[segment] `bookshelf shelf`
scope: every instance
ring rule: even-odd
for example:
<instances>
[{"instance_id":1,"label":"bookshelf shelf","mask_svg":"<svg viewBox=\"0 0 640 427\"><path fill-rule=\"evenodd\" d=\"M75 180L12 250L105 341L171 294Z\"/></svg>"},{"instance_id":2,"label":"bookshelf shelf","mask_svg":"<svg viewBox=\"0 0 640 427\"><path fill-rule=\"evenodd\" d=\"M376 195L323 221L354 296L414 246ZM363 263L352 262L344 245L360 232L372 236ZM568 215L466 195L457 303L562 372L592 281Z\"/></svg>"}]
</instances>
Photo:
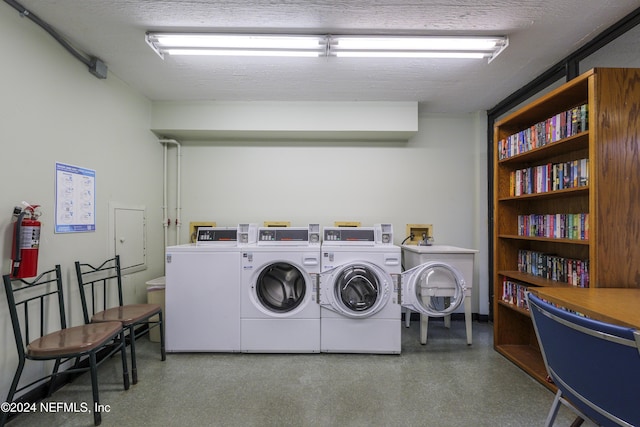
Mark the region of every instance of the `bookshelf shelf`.
<instances>
[{"instance_id":1,"label":"bookshelf shelf","mask_svg":"<svg viewBox=\"0 0 640 427\"><path fill-rule=\"evenodd\" d=\"M504 306L508 308L510 310L512 310L519 313L524 316L530 317L530 314L528 310L522 308L510 303L503 301L499 301L499 304Z\"/></svg>"},{"instance_id":2,"label":"bookshelf shelf","mask_svg":"<svg viewBox=\"0 0 640 427\"><path fill-rule=\"evenodd\" d=\"M547 376L529 313L522 305L522 291L539 287L573 287L568 283L551 280L519 271L523 254L553 254L562 260L569 260L571 268L580 265L588 274L588 284L592 287L640 287L636 278L640 276L640 206L640 170L631 159L640 157L640 116L633 112L640 110L640 69L596 68L579 76L496 122L494 130L494 201L493 268L494 346L496 350L550 389L556 388L545 380ZM514 175L517 171L541 170L542 166L584 161L588 158L586 185L529 194L514 195ZM518 219L559 214L583 214L588 232L588 240L520 236ZM570 113L578 109L587 113L578 130L568 127L551 137L543 132L553 132L555 120L545 129L541 124L563 117L562 126L566 126ZM503 286L515 286L520 293L514 301L513 295L503 291ZM512 144L514 140L519 144L515 151ZM535 144L541 139L548 143ZM503 295L511 301L503 301Z\"/></svg>"},{"instance_id":3,"label":"bookshelf shelf","mask_svg":"<svg viewBox=\"0 0 640 427\"><path fill-rule=\"evenodd\" d=\"M551 158L557 155L562 154L568 151L575 151L588 148L589 136L589 131L582 131L581 133L571 136L549 144L514 156L499 160L499 164L519 165L546 159Z\"/></svg>"},{"instance_id":4,"label":"bookshelf shelf","mask_svg":"<svg viewBox=\"0 0 640 427\"><path fill-rule=\"evenodd\" d=\"M534 378L543 384L548 388L554 391L556 390L555 386L551 383L547 381L547 374L545 366L540 354L539 347L535 347L528 345L503 345L496 348L499 352Z\"/></svg>"},{"instance_id":5,"label":"bookshelf shelf","mask_svg":"<svg viewBox=\"0 0 640 427\"><path fill-rule=\"evenodd\" d=\"M516 196L501 197L498 201L502 202L515 201L513 202L522 201L532 200L539 199L551 199L573 197L580 197L589 192L589 186L581 186L583 187L578 187L559 190Z\"/></svg>"},{"instance_id":6,"label":"bookshelf shelf","mask_svg":"<svg viewBox=\"0 0 640 427\"><path fill-rule=\"evenodd\" d=\"M560 243L578 245L590 245L588 240L557 238L551 238L531 236L509 235L499 235L498 237L502 239L506 239L528 241L536 241L554 243Z\"/></svg>"},{"instance_id":7,"label":"bookshelf shelf","mask_svg":"<svg viewBox=\"0 0 640 427\"><path fill-rule=\"evenodd\" d=\"M528 283L535 286L544 287L572 287L572 284L564 283L548 279L541 278L530 274L520 272L516 270L514 271L507 271L503 270L498 272L501 276L517 281Z\"/></svg>"}]
</instances>

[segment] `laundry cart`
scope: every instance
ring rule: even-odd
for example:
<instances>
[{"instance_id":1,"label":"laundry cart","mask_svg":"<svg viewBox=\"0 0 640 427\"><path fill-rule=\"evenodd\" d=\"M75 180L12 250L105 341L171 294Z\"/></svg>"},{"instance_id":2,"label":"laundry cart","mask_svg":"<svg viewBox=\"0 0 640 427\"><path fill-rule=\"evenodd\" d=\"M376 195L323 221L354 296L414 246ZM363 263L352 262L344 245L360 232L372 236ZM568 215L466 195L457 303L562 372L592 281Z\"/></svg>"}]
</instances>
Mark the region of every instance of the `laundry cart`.
<instances>
[{"instance_id":1,"label":"laundry cart","mask_svg":"<svg viewBox=\"0 0 640 427\"><path fill-rule=\"evenodd\" d=\"M446 245L418 246L414 245L402 245L403 263L406 270L431 262L437 262L440 266L442 270L447 270L447 266L453 271L458 271L464 281L464 290L462 304L465 318L466 330L467 344L472 345L472 322L471 301L473 286L474 258L478 250ZM420 314L420 342L426 345L427 338L428 324L429 316L425 314ZM446 328L450 326L450 314L444 315ZM452 282L451 287L451 294L454 295L454 291L456 284ZM407 311L406 316L407 326L411 311ZM451 278L456 277L452 273Z\"/></svg>"}]
</instances>

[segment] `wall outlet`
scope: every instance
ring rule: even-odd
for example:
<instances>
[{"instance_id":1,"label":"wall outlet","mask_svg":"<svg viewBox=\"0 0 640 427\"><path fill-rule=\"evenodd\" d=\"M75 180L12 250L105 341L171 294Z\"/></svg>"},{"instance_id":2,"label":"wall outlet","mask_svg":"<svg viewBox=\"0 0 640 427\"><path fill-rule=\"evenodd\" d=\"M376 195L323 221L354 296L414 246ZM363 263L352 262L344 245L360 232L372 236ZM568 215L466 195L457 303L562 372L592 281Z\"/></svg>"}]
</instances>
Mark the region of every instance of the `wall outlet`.
<instances>
[{"instance_id":1,"label":"wall outlet","mask_svg":"<svg viewBox=\"0 0 640 427\"><path fill-rule=\"evenodd\" d=\"M406 224L406 233L405 237L412 236L404 242L409 245L418 245L418 243L426 238L433 238L433 224Z\"/></svg>"}]
</instances>

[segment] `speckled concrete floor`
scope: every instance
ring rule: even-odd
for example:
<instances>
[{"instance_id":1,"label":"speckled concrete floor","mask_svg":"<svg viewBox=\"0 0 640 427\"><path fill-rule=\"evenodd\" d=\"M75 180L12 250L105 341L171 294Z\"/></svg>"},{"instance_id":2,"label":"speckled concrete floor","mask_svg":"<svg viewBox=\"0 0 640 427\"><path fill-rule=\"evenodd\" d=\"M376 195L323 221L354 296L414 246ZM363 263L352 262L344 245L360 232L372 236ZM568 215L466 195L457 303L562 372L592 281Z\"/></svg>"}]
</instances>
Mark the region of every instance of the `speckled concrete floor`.
<instances>
[{"instance_id":1,"label":"speckled concrete floor","mask_svg":"<svg viewBox=\"0 0 640 427\"><path fill-rule=\"evenodd\" d=\"M143 338L137 343L139 382L127 391L122 390L119 358L115 357L100 367L101 403L110 407L102 416L102 426L397 426L542 426L554 395L492 349L492 324L473 322L473 345L466 346L464 321L452 321L451 330L436 320L430 323L428 342L425 346L419 344L419 322L413 322L408 329L403 327L402 355L332 354L288 355L232 354L168 354L165 362L160 362L158 345ZM89 426L94 423L91 413L36 413L18 415L7 426ZM57 392L48 400L91 404L91 390L88 375L84 375ZM562 407L555 425L568 427L576 416L567 409Z\"/></svg>"}]
</instances>

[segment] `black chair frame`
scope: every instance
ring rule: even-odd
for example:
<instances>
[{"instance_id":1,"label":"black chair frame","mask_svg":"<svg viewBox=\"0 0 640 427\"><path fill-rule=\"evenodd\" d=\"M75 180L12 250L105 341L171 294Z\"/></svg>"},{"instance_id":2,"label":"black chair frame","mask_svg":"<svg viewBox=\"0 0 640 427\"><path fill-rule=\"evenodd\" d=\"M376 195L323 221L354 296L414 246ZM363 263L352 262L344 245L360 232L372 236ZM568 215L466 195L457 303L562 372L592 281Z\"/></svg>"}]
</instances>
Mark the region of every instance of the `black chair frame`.
<instances>
[{"instance_id":1,"label":"black chair frame","mask_svg":"<svg viewBox=\"0 0 640 427\"><path fill-rule=\"evenodd\" d=\"M84 320L86 324L104 321L121 321L126 332L126 339L130 346L132 382L134 385L138 382L135 340L149 333L153 327L159 327L161 357L162 361L166 360L165 341L163 323L163 313L160 306L145 304L124 304L122 284L122 279L120 257L116 256L105 261L97 267L87 263L75 262L75 267L82 305ZM117 305L109 305L109 291L112 287L114 282L117 289ZM139 308L132 316L127 311L131 308ZM114 311L117 306L124 309L118 312Z\"/></svg>"},{"instance_id":2,"label":"black chair frame","mask_svg":"<svg viewBox=\"0 0 640 427\"><path fill-rule=\"evenodd\" d=\"M31 281L24 279L15 279L5 274L3 278L18 356L18 365L6 398L6 402L13 402L16 393L49 380L47 397L52 395L58 376L90 371L94 407L90 409L94 414L94 425L101 424L101 414L99 410L99 394L97 368L114 354L120 351L122 360L124 390L129 389L129 376L127 366L125 335L121 326L103 340L87 341L83 346L86 350L80 349L72 353L66 353L63 348L58 352L53 350L49 355L36 351L42 348L29 349L29 345L37 342L40 338L56 334L62 331L66 332L79 331L83 335L98 332L95 328L88 328L84 325L68 329L65 312L62 277L60 265L56 265L54 269L44 272ZM55 361L52 373L19 387L19 383L27 360L43 361L50 360ZM49 331L45 316L56 303L59 311L60 330ZM3 411L0 426L4 426L11 413ZM73 365L68 369L59 372L61 365L74 359ZM37 316L39 325L36 332L30 326ZM81 362L87 358L89 362L89 367L81 366ZM96 356L100 352L100 361ZM66 337L62 333L61 340Z\"/></svg>"}]
</instances>

